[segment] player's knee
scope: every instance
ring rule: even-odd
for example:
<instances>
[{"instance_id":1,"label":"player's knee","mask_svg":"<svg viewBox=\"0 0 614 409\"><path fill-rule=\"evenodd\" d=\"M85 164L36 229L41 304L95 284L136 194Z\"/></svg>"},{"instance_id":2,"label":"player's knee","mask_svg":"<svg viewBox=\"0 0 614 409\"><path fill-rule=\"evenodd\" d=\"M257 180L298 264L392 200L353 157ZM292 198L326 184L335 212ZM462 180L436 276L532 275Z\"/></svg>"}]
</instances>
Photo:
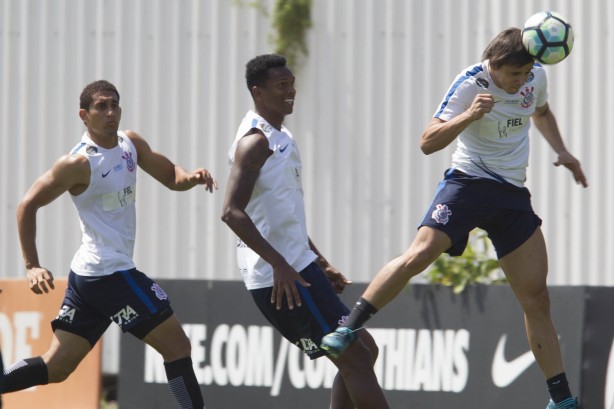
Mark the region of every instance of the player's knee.
<instances>
[{"instance_id":1,"label":"player's knee","mask_svg":"<svg viewBox=\"0 0 614 409\"><path fill-rule=\"evenodd\" d=\"M172 347L168 349L163 352L161 351L165 362L169 362L184 358L191 356L191 346L190 339L185 335L174 340Z\"/></svg>"},{"instance_id":2,"label":"player's knee","mask_svg":"<svg viewBox=\"0 0 614 409\"><path fill-rule=\"evenodd\" d=\"M50 383L59 383L65 381L73 373L76 368L76 366L64 364L59 364L61 365L51 363L47 363L47 367L48 381Z\"/></svg>"},{"instance_id":3,"label":"player's knee","mask_svg":"<svg viewBox=\"0 0 614 409\"><path fill-rule=\"evenodd\" d=\"M182 342L180 344L178 348L178 355L180 355L180 358L190 357L191 355L192 348L191 347L191 343L188 337L186 336Z\"/></svg>"},{"instance_id":4,"label":"player's knee","mask_svg":"<svg viewBox=\"0 0 614 409\"><path fill-rule=\"evenodd\" d=\"M521 305L522 305L523 309L526 314L550 314L550 299L548 290L545 285L538 289L528 290L523 294L519 296Z\"/></svg>"},{"instance_id":5,"label":"player's knee","mask_svg":"<svg viewBox=\"0 0 614 409\"><path fill-rule=\"evenodd\" d=\"M373 364L377 355L377 346L375 351L373 351L361 342L355 342L340 357L337 365L343 377L346 377L358 373L365 373L362 371L367 371L372 370Z\"/></svg>"},{"instance_id":6,"label":"player's knee","mask_svg":"<svg viewBox=\"0 0 614 409\"><path fill-rule=\"evenodd\" d=\"M373 366L378 358L379 352L379 348L370 333L365 330L361 330L360 340L364 343L370 354L371 362Z\"/></svg>"},{"instance_id":7,"label":"player's knee","mask_svg":"<svg viewBox=\"0 0 614 409\"><path fill-rule=\"evenodd\" d=\"M400 258L402 269L404 273L412 277L420 273L430 265L438 256L438 254L434 254L429 248L411 248L403 254Z\"/></svg>"}]
</instances>

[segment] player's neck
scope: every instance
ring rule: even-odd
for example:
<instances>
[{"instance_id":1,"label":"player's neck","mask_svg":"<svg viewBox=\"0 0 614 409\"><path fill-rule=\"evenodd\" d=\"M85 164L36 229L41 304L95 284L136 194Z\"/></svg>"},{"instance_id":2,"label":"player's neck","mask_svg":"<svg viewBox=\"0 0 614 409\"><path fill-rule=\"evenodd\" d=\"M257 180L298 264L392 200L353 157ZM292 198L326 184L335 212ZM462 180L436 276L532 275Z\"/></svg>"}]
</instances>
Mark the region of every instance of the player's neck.
<instances>
[{"instance_id":1,"label":"player's neck","mask_svg":"<svg viewBox=\"0 0 614 409\"><path fill-rule=\"evenodd\" d=\"M282 125L283 125L283 121L285 116L279 116L268 114L263 114L259 112L257 113L264 118L271 126L279 131L281 131Z\"/></svg>"},{"instance_id":2,"label":"player's neck","mask_svg":"<svg viewBox=\"0 0 614 409\"><path fill-rule=\"evenodd\" d=\"M118 138L117 133L111 134L104 134L93 132L92 130L88 130L88 135L93 142L97 145L103 148L108 149L112 149L118 145Z\"/></svg>"}]
</instances>

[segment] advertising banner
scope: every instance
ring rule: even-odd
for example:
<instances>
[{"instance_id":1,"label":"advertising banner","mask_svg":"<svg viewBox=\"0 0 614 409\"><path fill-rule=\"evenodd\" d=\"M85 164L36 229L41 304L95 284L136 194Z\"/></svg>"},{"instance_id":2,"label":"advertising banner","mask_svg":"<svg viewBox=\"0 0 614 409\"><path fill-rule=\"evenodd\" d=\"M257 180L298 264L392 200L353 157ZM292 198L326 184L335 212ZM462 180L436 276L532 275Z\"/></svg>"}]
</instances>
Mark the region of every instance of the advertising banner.
<instances>
[{"instance_id":1,"label":"advertising banner","mask_svg":"<svg viewBox=\"0 0 614 409\"><path fill-rule=\"evenodd\" d=\"M52 337L50 322L58 315L67 285L66 278L54 279L55 289L44 295L37 295L30 291L26 279L10 280L0 280L0 347L5 368L18 360L44 354L49 348ZM2 396L4 409L44 408L49 409L98 409L100 405L101 375L101 346L99 342L71 376L63 383L35 387Z\"/></svg>"},{"instance_id":2,"label":"advertising banner","mask_svg":"<svg viewBox=\"0 0 614 409\"><path fill-rule=\"evenodd\" d=\"M428 409L442 407L538 407L545 406L549 398L544 379L529 348L525 333L523 313L509 286L475 286L458 295L446 287L413 284L368 322L368 329L377 341L380 351L375 370L392 408ZM241 408L248 402L252 408L291 407L295 409L326 407L335 371L334 367L327 359L309 360L300 349L282 339L260 315L248 293L241 282L174 280L159 280L192 342L192 359L208 408ZM604 407L606 366L612 345L612 322L601 313L601 318L587 319L587 311L595 311L601 303L614 300L614 290L585 287L553 287L551 291L552 312L559 335L568 378L575 393L582 393L588 409ZM122 336L119 384L119 400L121 408L173 408L174 402L167 385L162 360L156 352L130 336ZM351 306L365 289L365 284L352 284L341 297ZM587 350L594 350L594 357L583 361ZM587 385L588 381L600 395L595 397ZM587 365L592 365L594 372L587 376Z\"/></svg>"}]
</instances>

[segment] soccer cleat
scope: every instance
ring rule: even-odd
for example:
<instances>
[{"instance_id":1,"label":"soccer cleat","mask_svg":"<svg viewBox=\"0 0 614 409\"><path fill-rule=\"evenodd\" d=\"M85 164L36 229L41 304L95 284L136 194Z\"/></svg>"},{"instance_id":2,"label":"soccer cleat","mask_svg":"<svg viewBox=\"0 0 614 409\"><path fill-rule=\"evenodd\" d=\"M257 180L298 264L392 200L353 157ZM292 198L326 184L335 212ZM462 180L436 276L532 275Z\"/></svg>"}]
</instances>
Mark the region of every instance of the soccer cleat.
<instances>
[{"instance_id":1,"label":"soccer cleat","mask_svg":"<svg viewBox=\"0 0 614 409\"><path fill-rule=\"evenodd\" d=\"M338 358L357 337L356 331L346 327L338 327L335 331L324 336L322 339L320 347L333 357Z\"/></svg>"},{"instance_id":2,"label":"soccer cleat","mask_svg":"<svg viewBox=\"0 0 614 409\"><path fill-rule=\"evenodd\" d=\"M570 398L563 402L560 403L564 404L561 406L557 406L551 399L549 402L546 409L582 409L582 407L579 403L577 398L574 399Z\"/></svg>"}]
</instances>

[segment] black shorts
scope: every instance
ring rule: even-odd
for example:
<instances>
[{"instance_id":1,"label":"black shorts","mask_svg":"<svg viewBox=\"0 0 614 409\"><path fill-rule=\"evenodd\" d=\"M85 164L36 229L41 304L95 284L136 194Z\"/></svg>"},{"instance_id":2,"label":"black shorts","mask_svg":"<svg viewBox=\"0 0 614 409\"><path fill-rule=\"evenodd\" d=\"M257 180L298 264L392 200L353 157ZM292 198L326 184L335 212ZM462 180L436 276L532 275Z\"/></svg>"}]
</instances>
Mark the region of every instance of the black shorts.
<instances>
[{"instance_id":1,"label":"black shorts","mask_svg":"<svg viewBox=\"0 0 614 409\"><path fill-rule=\"evenodd\" d=\"M57 316L51 323L53 330L59 329L85 337L93 347L106 330L112 321L118 324L123 332L129 332L142 340L150 331L173 314L167 295L160 286L144 274L135 269L119 271L107 276L97 277L80 276L70 271L68 279L68 284L62 306Z\"/></svg>"},{"instance_id":2,"label":"black shorts","mask_svg":"<svg viewBox=\"0 0 614 409\"><path fill-rule=\"evenodd\" d=\"M471 176L455 170L447 170L444 179L439 183L435 197L420 225L434 228L444 232L451 238L452 245L446 252L453 256L461 255L467 245L469 233L476 227L486 231L493 244L499 259L516 249L528 239L543 222L532 210L529 189L518 187L509 183L478 177Z\"/></svg>"},{"instance_id":3,"label":"black shorts","mask_svg":"<svg viewBox=\"0 0 614 409\"><path fill-rule=\"evenodd\" d=\"M303 306L289 310L285 296L280 310L276 310L276 304L271 304L272 287L250 290L256 304L267 320L288 340L300 348L313 360L327 354L320 348L321 340L323 336L333 331L346 320L349 314L349 310L334 291L323 271L314 263L312 263L299 273L312 286L304 287L297 283Z\"/></svg>"}]
</instances>

